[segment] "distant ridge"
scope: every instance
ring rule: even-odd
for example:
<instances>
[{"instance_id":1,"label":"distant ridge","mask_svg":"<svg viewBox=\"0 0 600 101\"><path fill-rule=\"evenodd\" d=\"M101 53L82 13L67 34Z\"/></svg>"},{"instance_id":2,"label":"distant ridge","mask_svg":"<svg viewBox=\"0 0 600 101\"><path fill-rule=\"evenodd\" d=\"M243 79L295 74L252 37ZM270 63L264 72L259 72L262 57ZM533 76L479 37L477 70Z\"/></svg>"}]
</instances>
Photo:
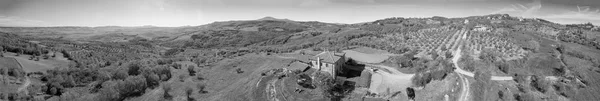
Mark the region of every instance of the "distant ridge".
<instances>
[{"instance_id":1,"label":"distant ridge","mask_svg":"<svg viewBox=\"0 0 600 101\"><path fill-rule=\"evenodd\" d=\"M292 21L294 20L284 19L280 19L269 16L265 16L267 17L264 17L256 20L268 20L281 21Z\"/></svg>"}]
</instances>

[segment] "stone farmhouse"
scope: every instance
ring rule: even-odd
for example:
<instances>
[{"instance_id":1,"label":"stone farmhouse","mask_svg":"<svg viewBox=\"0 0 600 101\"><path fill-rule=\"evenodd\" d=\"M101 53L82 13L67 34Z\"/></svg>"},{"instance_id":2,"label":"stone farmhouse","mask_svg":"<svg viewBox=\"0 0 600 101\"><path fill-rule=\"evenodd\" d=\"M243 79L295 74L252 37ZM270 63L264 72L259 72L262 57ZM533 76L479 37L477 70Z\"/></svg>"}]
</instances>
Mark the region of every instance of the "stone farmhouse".
<instances>
[{"instance_id":1,"label":"stone farmhouse","mask_svg":"<svg viewBox=\"0 0 600 101\"><path fill-rule=\"evenodd\" d=\"M335 78L337 73L341 72L343 68L342 66L343 66L346 61L346 58L344 53L336 53L328 51L324 51L310 58L309 57L311 67L319 71L324 71L330 74Z\"/></svg>"}]
</instances>

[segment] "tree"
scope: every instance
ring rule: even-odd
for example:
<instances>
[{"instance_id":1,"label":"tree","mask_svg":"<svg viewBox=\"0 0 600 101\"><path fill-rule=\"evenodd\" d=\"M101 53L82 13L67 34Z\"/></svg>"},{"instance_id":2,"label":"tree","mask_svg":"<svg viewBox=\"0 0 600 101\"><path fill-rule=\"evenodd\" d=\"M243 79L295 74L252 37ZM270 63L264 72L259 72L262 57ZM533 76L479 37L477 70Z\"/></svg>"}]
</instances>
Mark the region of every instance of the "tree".
<instances>
[{"instance_id":1,"label":"tree","mask_svg":"<svg viewBox=\"0 0 600 101\"><path fill-rule=\"evenodd\" d=\"M243 69L239 68L237 69L236 70L236 71L238 74L243 73L245 72L241 70Z\"/></svg>"},{"instance_id":2,"label":"tree","mask_svg":"<svg viewBox=\"0 0 600 101\"><path fill-rule=\"evenodd\" d=\"M196 72L194 69L194 66L190 65L189 67L188 65L188 71L190 76L194 76Z\"/></svg>"},{"instance_id":3,"label":"tree","mask_svg":"<svg viewBox=\"0 0 600 101\"><path fill-rule=\"evenodd\" d=\"M531 78L531 86L535 88L537 88L535 89L541 92L544 93L548 90L547 89L549 86L550 85L548 81L544 80L546 79L540 76L534 75L532 75Z\"/></svg>"},{"instance_id":4,"label":"tree","mask_svg":"<svg viewBox=\"0 0 600 101\"><path fill-rule=\"evenodd\" d=\"M53 95L58 95L59 92L57 88L53 87L51 88L50 89L50 94Z\"/></svg>"},{"instance_id":5,"label":"tree","mask_svg":"<svg viewBox=\"0 0 600 101\"><path fill-rule=\"evenodd\" d=\"M172 67L176 69L181 69L182 65L181 67L181 64L174 63L173 62Z\"/></svg>"},{"instance_id":6,"label":"tree","mask_svg":"<svg viewBox=\"0 0 600 101\"><path fill-rule=\"evenodd\" d=\"M112 79L121 80L125 80L128 76L127 72L119 70L114 72L112 77L114 78Z\"/></svg>"},{"instance_id":7,"label":"tree","mask_svg":"<svg viewBox=\"0 0 600 101\"><path fill-rule=\"evenodd\" d=\"M99 92L100 94L97 96L100 101L112 101L119 100L120 98L119 92L115 89L116 82L112 81L109 81L102 83L102 90L101 88Z\"/></svg>"},{"instance_id":8,"label":"tree","mask_svg":"<svg viewBox=\"0 0 600 101\"><path fill-rule=\"evenodd\" d=\"M128 68L128 74L131 75L139 75L140 74L140 70L141 66L139 63L133 63L128 66L129 70Z\"/></svg>"},{"instance_id":9,"label":"tree","mask_svg":"<svg viewBox=\"0 0 600 101\"><path fill-rule=\"evenodd\" d=\"M432 59L435 59L439 56L437 52L433 51L432 51L431 55Z\"/></svg>"},{"instance_id":10,"label":"tree","mask_svg":"<svg viewBox=\"0 0 600 101\"><path fill-rule=\"evenodd\" d=\"M205 94L209 92L207 91L206 90L206 84L203 83L199 83L197 86L198 92L201 94Z\"/></svg>"},{"instance_id":11,"label":"tree","mask_svg":"<svg viewBox=\"0 0 600 101\"><path fill-rule=\"evenodd\" d=\"M45 54L41 57L43 57L43 59L49 59L49 55L47 54Z\"/></svg>"},{"instance_id":12,"label":"tree","mask_svg":"<svg viewBox=\"0 0 600 101\"><path fill-rule=\"evenodd\" d=\"M17 53L16 56L19 56L24 52L20 49L19 48Z\"/></svg>"},{"instance_id":13,"label":"tree","mask_svg":"<svg viewBox=\"0 0 600 101\"><path fill-rule=\"evenodd\" d=\"M446 51L445 53L445 57L448 58L452 58L453 56L453 55L450 51Z\"/></svg>"},{"instance_id":14,"label":"tree","mask_svg":"<svg viewBox=\"0 0 600 101\"><path fill-rule=\"evenodd\" d=\"M117 91L118 90L121 97L121 98L125 98L133 96L138 96L144 93L146 88L147 88L146 80L147 79L142 76L131 76L133 77L129 77L123 81L118 82L116 86Z\"/></svg>"},{"instance_id":15,"label":"tree","mask_svg":"<svg viewBox=\"0 0 600 101\"><path fill-rule=\"evenodd\" d=\"M496 62L496 65L499 69L500 70L505 73L508 74L509 72L510 67L509 66L507 63L508 62L502 61L498 62Z\"/></svg>"},{"instance_id":16,"label":"tree","mask_svg":"<svg viewBox=\"0 0 600 101\"><path fill-rule=\"evenodd\" d=\"M162 86L163 92L164 90L163 94L163 98L166 99L172 99L172 97L169 93L172 89L170 85L169 84L165 84Z\"/></svg>"},{"instance_id":17,"label":"tree","mask_svg":"<svg viewBox=\"0 0 600 101\"><path fill-rule=\"evenodd\" d=\"M60 84L64 86L67 87L74 87L76 84L74 80L72 75L66 75L66 76L63 83Z\"/></svg>"},{"instance_id":18,"label":"tree","mask_svg":"<svg viewBox=\"0 0 600 101\"><path fill-rule=\"evenodd\" d=\"M155 86L159 85L160 79L160 77L156 74L152 72L150 72L146 77L147 85L152 88L157 87Z\"/></svg>"},{"instance_id":19,"label":"tree","mask_svg":"<svg viewBox=\"0 0 600 101\"><path fill-rule=\"evenodd\" d=\"M411 62L412 59L405 56L400 56L398 60L399 60L401 67L413 67L412 60Z\"/></svg>"},{"instance_id":20,"label":"tree","mask_svg":"<svg viewBox=\"0 0 600 101\"><path fill-rule=\"evenodd\" d=\"M182 74L178 76L180 77L179 78L180 82L184 82L186 77L186 75Z\"/></svg>"},{"instance_id":21,"label":"tree","mask_svg":"<svg viewBox=\"0 0 600 101\"><path fill-rule=\"evenodd\" d=\"M193 101L194 99L189 96L193 93L193 89L189 87L186 87L185 90L187 97L188 101Z\"/></svg>"},{"instance_id":22,"label":"tree","mask_svg":"<svg viewBox=\"0 0 600 101\"><path fill-rule=\"evenodd\" d=\"M534 52L538 51L538 49L540 46L539 47L539 42L538 42L534 40L529 40L531 41L527 41L529 42L525 45L524 46L525 49L530 50Z\"/></svg>"}]
</instances>

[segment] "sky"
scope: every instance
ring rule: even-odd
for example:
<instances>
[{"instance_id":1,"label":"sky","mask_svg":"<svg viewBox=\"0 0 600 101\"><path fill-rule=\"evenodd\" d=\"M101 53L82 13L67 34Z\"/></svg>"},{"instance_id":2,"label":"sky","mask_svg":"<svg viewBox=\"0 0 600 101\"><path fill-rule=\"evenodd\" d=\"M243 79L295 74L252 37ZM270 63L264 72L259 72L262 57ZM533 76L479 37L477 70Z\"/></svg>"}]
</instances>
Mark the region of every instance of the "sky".
<instances>
[{"instance_id":1,"label":"sky","mask_svg":"<svg viewBox=\"0 0 600 101\"><path fill-rule=\"evenodd\" d=\"M38 27L57 26L144 26L148 25L172 27L181 26L196 26L211 23L216 21L247 20L259 19L268 16L277 18L301 21L316 21L332 23L347 23L345 24L368 22L391 17L430 17L434 16L453 17L461 17L494 14L508 14L528 18L541 18L558 23L567 24L592 22L596 25L600 24L600 0L0 0L0 26Z\"/></svg>"}]
</instances>

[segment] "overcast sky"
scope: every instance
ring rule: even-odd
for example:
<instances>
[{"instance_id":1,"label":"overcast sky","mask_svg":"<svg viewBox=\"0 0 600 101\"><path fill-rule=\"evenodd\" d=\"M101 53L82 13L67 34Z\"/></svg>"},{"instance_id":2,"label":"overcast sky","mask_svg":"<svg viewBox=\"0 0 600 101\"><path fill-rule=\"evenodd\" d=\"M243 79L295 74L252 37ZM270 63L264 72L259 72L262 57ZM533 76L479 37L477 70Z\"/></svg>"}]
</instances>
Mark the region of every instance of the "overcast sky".
<instances>
[{"instance_id":1,"label":"overcast sky","mask_svg":"<svg viewBox=\"0 0 600 101\"><path fill-rule=\"evenodd\" d=\"M365 22L392 17L429 17L433 16L456 17L505 13L515 16L543 18L560 23L580 23L591 22L595 24L600 24L600 0L0 0L0 26L141 26L145 25L162 26L184 26L188 25L195 26L218 21L258 19L267 16L302 21L317 21L335 23L356 23Z\"/></svg>"}]
</instances>

